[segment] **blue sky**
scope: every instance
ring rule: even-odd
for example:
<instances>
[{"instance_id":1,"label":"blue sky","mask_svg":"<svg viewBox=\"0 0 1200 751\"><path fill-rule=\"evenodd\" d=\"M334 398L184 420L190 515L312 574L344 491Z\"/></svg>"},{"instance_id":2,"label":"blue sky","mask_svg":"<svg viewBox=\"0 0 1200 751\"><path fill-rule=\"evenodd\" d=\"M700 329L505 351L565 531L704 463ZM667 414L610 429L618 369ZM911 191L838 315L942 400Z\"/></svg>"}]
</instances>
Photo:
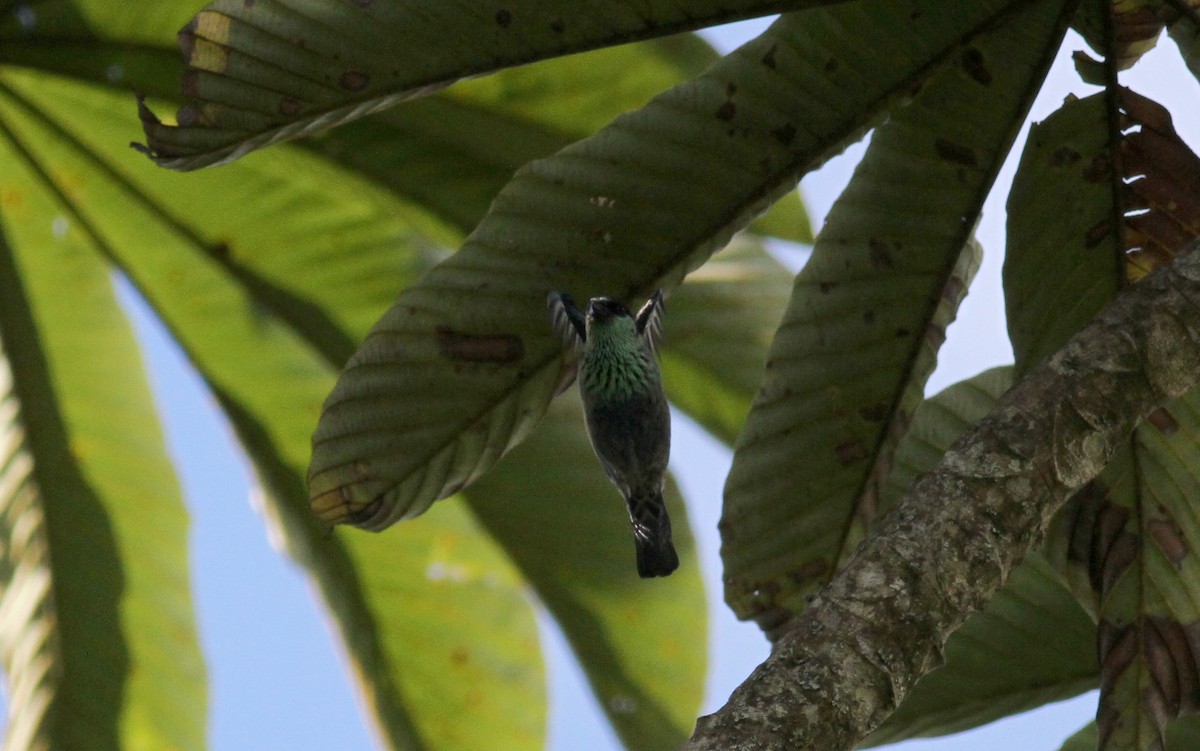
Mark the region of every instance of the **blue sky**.
<instances>
[{"instance_id":1,"label":"blue sky","mask_svg":"<svg viewBox=\"0 0 1200 751\"><path fill-rule=\"evenodd\" d=\"M332 630L300 570L272 547L254 504L248 469L214 403L177 351L128 290L123 291L146 349L148 365L193 520L193 577L202 638L212 682L211 747L217 751L371 749L379 748L362 716ZM697 534L713 612L712 669L704 711L713 711L767 653L766 645L756 626L735 621L722 604L716 526L729 453L680 417L674 428L673 468L683 487ZM950 334L929 389L931 393L991 366L1012 361L1004 327L999 271L1003 248L1003 194L990 199L978 235L985 249L985 263ZM550 747L556 751L607 751L620 748L571 662L556 627L544 620L543 634L549 657L551 692ZM1095 698L1091 695L947 739L900 744L907 751L1021 749L1051 751L1093 715ZM1196 82L1184 70L1170 41L1123 80L1162 102L1199 101ZM863 152L858 146L805 179L802 188L817 227ZM1037 120L1053 111L1070 89L1084 95L1095 90L1079 84L1068 55L1084 43L1072 36L1053 68L1048 86L1033 108ZM748 22L716 31L710 36L724 51L756 33L765 23ZM1200 107L1186 112L1173 110L1180 133L1194 148L1200 144ZM997 184L1005 187L1010 179L1024 134ZM803 262L802 253L783 256L794 267Z\"/></svg>"}]
</instances>

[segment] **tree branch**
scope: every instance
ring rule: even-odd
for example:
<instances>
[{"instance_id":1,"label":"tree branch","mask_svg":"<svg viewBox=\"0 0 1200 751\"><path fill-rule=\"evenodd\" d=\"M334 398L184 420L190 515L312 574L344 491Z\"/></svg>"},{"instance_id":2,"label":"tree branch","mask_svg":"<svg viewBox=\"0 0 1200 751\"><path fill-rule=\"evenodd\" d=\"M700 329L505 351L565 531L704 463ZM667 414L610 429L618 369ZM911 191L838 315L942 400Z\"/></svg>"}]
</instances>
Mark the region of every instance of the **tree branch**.
<instances>
[{"instance_id":1,"label":"tree branch","mask_svg":"<svg viewBox=\"0 0 1200 751\"><path fill-rule=\"evenodd\" d=\"M771 655L733 694L723 709L699 720L688 751L772 749L835 751L852 748L889 715L919 678L940 663L946 638L974 612L983 607L1030 548L1041 541L1048 521L1068 497L1097 474L1140 419L1166 400L1180 395L1200 383L1200 243L1195 241L1171 263L1121 293L1051 358L1009 391L980 425L953 445L933 472L918 481L861 546L853 558L796 618Z\"/></svg>"}]
</instances>

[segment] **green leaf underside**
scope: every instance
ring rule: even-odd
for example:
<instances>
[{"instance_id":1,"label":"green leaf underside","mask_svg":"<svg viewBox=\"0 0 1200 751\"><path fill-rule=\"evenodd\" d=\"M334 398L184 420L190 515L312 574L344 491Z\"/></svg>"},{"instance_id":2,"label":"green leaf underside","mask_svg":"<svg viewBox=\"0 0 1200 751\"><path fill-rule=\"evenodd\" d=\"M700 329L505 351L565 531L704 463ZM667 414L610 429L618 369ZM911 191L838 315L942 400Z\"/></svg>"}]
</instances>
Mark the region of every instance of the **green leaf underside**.
<instances>
[{"instance_id":1,"label":"green leaf underside","mask_svg":"<svg viewBox=\"0 0 1200 751\"><path fill-rule=\"evenodd\" d=\"M771 635L852 553L876 512L880 487L935 363L936 353L979 262L979 251L970 237L984 200L1064 33L1063 3L1042 3L1024 7L984 34L961 36L962 46L949 65L928 81L916 99L875 132L868 152L847 189L835 205L810 260L796 280L792 301L773 342L763 382L737 447L725 491L725 507L721 524L727 601L741 619L755 618Z\"/></svg>"},{"instance_id":2,"label":"green leaf underside","mask_svg":"<svg viewBox=\"0 0 1200 751\"><path fill-rule=\"evenodd\" d=\"M976 613L950 637L945 649L945 664L922 678L901 705L869 739L871 746L919 736L942 735L960 731L1095 688L1099 672L1094 649L1095 625L1041 553L1033 551L1015 570L983 611ZM911 428L895 452L895 467L881 493L881 511L893 506L919 476L931 470L951 444L987 414L1011 383L1011 368L997 368L953 386L923 403L916 411Z\"/></svg>"},{"instance_id":3,"label":"green leaf underside","mask_svg":"<svg viewBox=\"0 0 1200 751\"><path fill-rule=\"evenodd\" d=\"M419 99L303 141L300 145L330 157L416 203L465 234L477 225L495 196L519 166L552 153L595 131L617 114L643 105L654 95L685 77L699 74L716 57L709 46L692 35L677 39L657 40L643 44L599 51L501 72L483 79L464 81L446 93ZM811 242L811 228L799 193L793 190L750 227L754 233L795 242Z\"/></svg>"},{"instance_id":4,"label":"green leaf underside","mask_svg":"<svg viewBox=\"0 0 1200 751\"><path fill-rule=\"evenodd\" d=\"M707 618L695 548L682 500L672 482L666 492L674 539L682 567L666 579L640 580L636 571L632 534L623 500L601 471L587 439L579 400L572 389L571 398L558 399L532 437L505 457L494 469L463 493L482 524L505 548L560 624L586 671L598 700L627 748L632 751L676 748L689 736L701 703L706 665Z\"/></svg>"},{"instance_id":5,"label":"green leaf underside","mask_svg":"<svg viewBox=\"0 0 1200 751\"><path fill-rule=\"evenodd\" d=\"M1200 668L1190 645L1200 631L1200 570L1192 551L1200 542L1200 529L1191 502L1200 494L1200 395L1194 392L1164 405L1141 424L1099 477L1072 500L1052 529L1046 545L1051 560L1071 580L1076 597L1099 619L1098 649L1102 673L1099 718L1100 749L1160 749L1166 722L1181 712L1194 712ZM1127 190L1120 169L1123 159L1141 160L1137 148L1149 144L1149 135L1119 136L1128 124L1117 118L1115 106L1103 94L1071 101L1034 129L1017 173L1009 206L1009 247L1004 277L1017 370L1026 370L1056 349L1131 278L1143 272L1130 269L1140 259L1126 254L1129 234L1146 228L1146 218L1126 217L1127 203L1140 189ZM1159 177L1150 170L1142 181L1152 186ZM1119 158L1110 149L1125 137ZM1149 169L1139 161L1138 172ZM1177 195L1191 195L1185 187Z\"/></svg>"},{"instance_id":6,"label":"green leaf underside","mask_svg":"<svg viewBox=\"0 0 1200 751\"><path fill-rule=\"evenodd\" d=\"M546 714L545 682L539 640L524 587L501 550L487 537L459 503L452 503L441 513L385 536L354 533L339 535L361 583L363 602L355 605L374 614L375 630L390 678L421 739L420 749L541 749L544 745ZM351 645L359 635L346 630L342 637ZM361 663L356 668L361 676L365 666Z\"/></svg>"},{"instance_id":7,"label":"green leaf underside","mask_svg":"<svg viewBox=\"0 0 1200 751\"><path fill-rule=\"evenodd\" d=\"M45 523L40 492L32 475L33 461L25 444L25 433L20 421L20 406L13 391L12 371L0 351L0 533L7 542L0 560L0 611L6 614L5 627L0 628L0 658L5 677L7 713L5 719L4 747L13 749L48 748L53 744L54 728L51 706L60 682L58 674L61 652L54 620L54 606L51 588L52 575L46 541ZM6 309L0 336L11 326ZM6 262L11 262L5 247Z\"/></svg>"},{"instance_id":8,"label":"green leaf underside","mask_svg":"<svg viewBox=\"0 0 1200 751\"><path fill-rule=\"evenodd\" d=\"M1117 292L1123 272L1123 259L1112 243L1099 242L1087 234L1107 233L1113 209L1109 168L1107 116L1102 94L1072 101L1031 130L1009 201L1008 248L1004 270L1009 335L1014 349L1018 377L1056 349ZM1063 290L1070 290L1070 295L1061 299Z\"/></svg>"},{"instance_id":9,"label":"green leaf underside","mask_svg":"<svg viewBox=\"0 0 1200 751\"><path fill-rule=\"evenodd\" d=\"M127 99L40 76L9 71L0 78L12 93L0 93L0 113L10 117L79 214L65 212L72 227L82 218L91 221L117 263L161 315L226 409L268 492L267 512L286 530L285 541L313 576L346 640L351 663L388 747L434 749L541 748L546 703L533 612L523 588L493 545L454 504L420 524L385 538L357 534L331 537L308 511L302 473L320 400L333 384L335 353L351 351L355 329L361 331L423 264L420 238L406 221L412 210L375 187L298 150L284 149L217 171L181 178L128 155L124 145L131 138ZM66 127L78 128L85 110L87 132L56 132L13 102L16 94ZM69 145L68 134L86 145L85 152ZM281 211L295 220L280 224ZM88 153L110 166L101 169Z\"/></svg>"},{"instance_id":10,"label":"green leaf underside","mask_svg":"<svg viewBox=\"0 0 1200 751\"><path fill-rule=\"evenodd\" d=\"M650 97L683 78L695 75L718 57L709 45L693 34L682 35L546 61L463 82L446 94L430 96L305 141L303 145L357 171L466 234L479 221L493 197L520 164L546 155L595 130L618 113L644 104ZM164 44L195 10L191 3L156 2L135 20L108 7L86 12L87 19L70 6L38 6L32 28L21 28L14 13L6 17L9 28L0 27L0 63L29 67L166 99L177 98L182 64L175 44ZM810 242L812 233L798 194L792 194L755 225L755 231L795 242ZM462 236L440 233L439 242L457 243ZM123 114L128 117L133 105L127 102Z\"/></svg>"},{"instance_id":11,"label":"green leaf underside","mask_svg":"<svg viewBox=\"0 0 1200 751\"><path fill-rule=\"evenodd\" d=\"M9 166L0 177L0 336L11 377L4 385L0 411L7 426L0 455L0 525L5 540L0 601L0 647L8 688L5 748L200 749L205 747L206 680L189 596L186 511L163 444L137 346L112 291L110 267L88 249L89 237L68 219L18 152L30 144L14 141L8 111L0 107L0 161Z\"/></svg>"},{"instance_id":12,"label":"green leaf underside","mask_svg":"<svg viewBox=\"0 0 1200 751\"><path fill-rule=\"evenodd\" d=\"M195 13L196 3L185 0L155 0L151 2L120 4L105 0L75 0L71 2L52 1L32 2L6 6L9 10L0 17L0 65L45 69L142 94L169 97L177 96L183 66L174 39L175 32ZM127 118L132 105L126 103Z\"/></svg>"},{"instance_id":13,"label":"green leaf underside","mask_svg":"<svg viewBox=\"0 0 1200 751\"><path fill-rule=\"evenodd\" d=\"M730 0L690 3L686 11L672 3L654 2L633 8L618 4L575 4L563 0L511 3L498 7L437 0L407 4L396 0L277 0L246 3L239 0L218 0L205 7L181 32L180 45L188 64L182 84L188 102L175 116L180 128L161 124L149 113L144 114L149 149L159 164L178 170L225 162L280 140L313 133L432 91L463 78L538 60L822 3L799 0ZM457 43L444 43L450 33Z\"/></svg>"},{"instance_id":14,"label":"green leaf underside","mask_svg":"<svg viewBox=\"0 0 1200 751\"><path fill-rule=\"evenodd\" d=\"M743 424L759 382L771 336L785 308L790 292L792 275L766 251L745 239L736 240L689 276L666 303L664 344L661 365L664 382L671 402L724 442L731 446Z\"/></svg>"},{"instance_id":15,"label":"green leaf underside","mask_svg":"<svg viewBox=\"0 0 1200 751\"><path fill-rule=\"evenodd\" d=\"M583 300L598 293L641 300L656 286L672 287L776 197L792 190L799 175L842 146L953 49L956 41L1009 9L1004 3L971 6L891 2L785 16L761 37L716 64L701 78L675 88L588 139L519 171L461 250L407 290L368 336L327 402L315 438L309 485L316 509L329 521L352 519L373 529L424 511L432 501L472 482L529 431L564 378L570 377L561 345L545 320L546 292L556 288ZM910 49L898 41L897 28L912 30L918 48ZM861 69L850 63L861 49L877 50ZM841 34L846 27L857 30L853 42ZM680 190L681 185L706 186L703 190Z\"/></svg>"}]
</instances>

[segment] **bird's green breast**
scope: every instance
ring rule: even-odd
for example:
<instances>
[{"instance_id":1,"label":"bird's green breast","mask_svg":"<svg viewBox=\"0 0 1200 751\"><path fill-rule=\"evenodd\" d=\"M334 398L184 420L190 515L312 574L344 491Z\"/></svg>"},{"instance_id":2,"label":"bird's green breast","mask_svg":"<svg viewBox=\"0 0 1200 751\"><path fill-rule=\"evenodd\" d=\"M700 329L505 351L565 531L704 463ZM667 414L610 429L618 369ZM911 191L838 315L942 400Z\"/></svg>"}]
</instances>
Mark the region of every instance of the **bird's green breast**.
<instances>
[{"instance_id":1,"label":"bird's green breast","mask_svg":"<svg viewBox=\"0 0 1200 751\"><path fill-rule=\"evenodd\" d=\"M631 319L628 327L622 325L623 321L607 327L594 327L589 335L581 366L582 388L588 396L608 400L628 400L646 393L657 386L659 379L657 364L632 325Z\"/></svg>"}]
</instances>

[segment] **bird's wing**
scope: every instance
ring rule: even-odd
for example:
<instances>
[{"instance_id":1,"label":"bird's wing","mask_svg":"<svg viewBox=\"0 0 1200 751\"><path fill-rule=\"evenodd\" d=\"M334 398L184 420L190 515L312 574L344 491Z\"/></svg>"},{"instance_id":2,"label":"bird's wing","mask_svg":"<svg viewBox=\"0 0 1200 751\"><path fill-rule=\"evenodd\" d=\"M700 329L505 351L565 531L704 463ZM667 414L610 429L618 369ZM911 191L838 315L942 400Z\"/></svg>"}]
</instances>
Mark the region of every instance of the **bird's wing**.
<instances>
[{"instance_id":1,"label":"bird's wing","mask_svg":"<svg viewBox=\"0 0 1200 751\"><path fill-rule=\"evenodd\" d=\"M580 347L586 340L586 321L583 313L578 309L569 295L555 291L548 294L547 302L553 328L563 339L564 345L574 348Z\"/></svg>"},{"instance_id":2,"label":"bird's wing","mask_svg":"<svg viewBox=\"0 0 1200 751\"><path fill-rule=\"evenodd\" d=\"M657 351L657 346L662 334L662 322L665 306L661 289L658 289L649 299L639 311L636 317L637 332L642 335L650 347L652 351Z\"/></svg>"}]
</instances>

